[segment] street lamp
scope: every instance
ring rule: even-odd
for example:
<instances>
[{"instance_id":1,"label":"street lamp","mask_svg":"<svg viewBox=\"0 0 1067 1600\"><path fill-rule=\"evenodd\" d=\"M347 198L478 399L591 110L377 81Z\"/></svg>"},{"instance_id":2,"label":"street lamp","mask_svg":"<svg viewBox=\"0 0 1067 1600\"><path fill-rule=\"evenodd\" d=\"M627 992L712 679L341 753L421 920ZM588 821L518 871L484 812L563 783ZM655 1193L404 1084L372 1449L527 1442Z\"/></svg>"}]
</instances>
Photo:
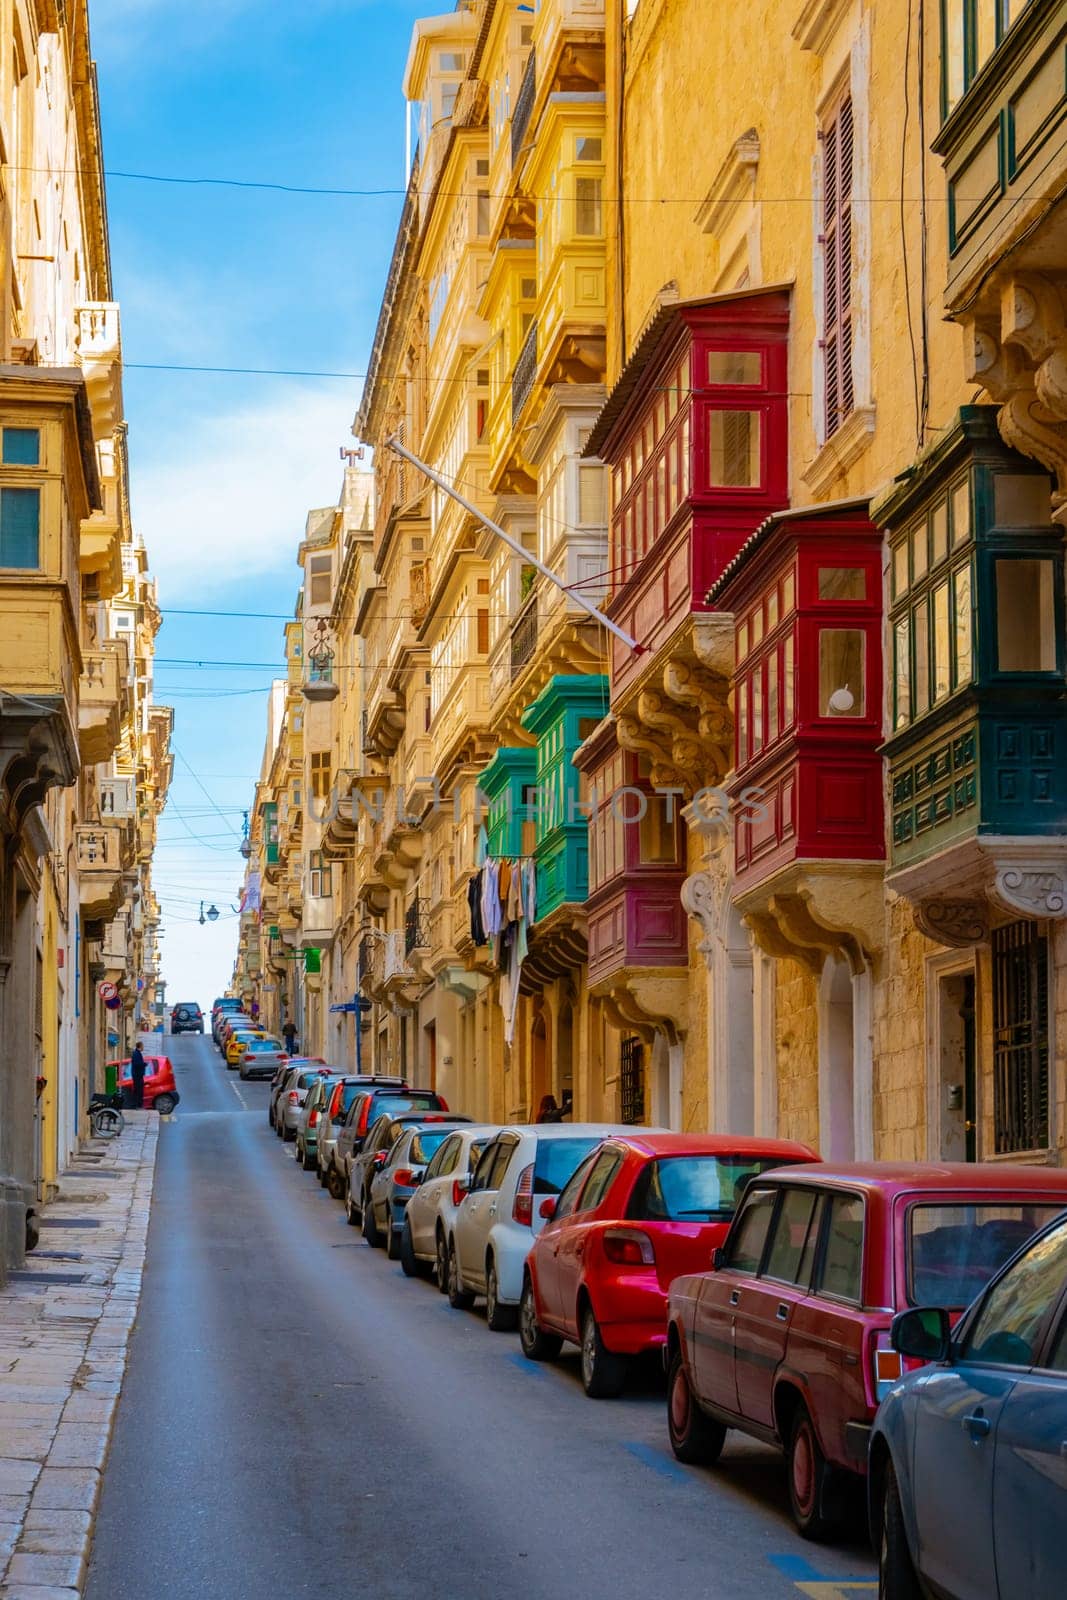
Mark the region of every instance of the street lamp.
<instances>
[{"instance_id":1,"label":"street lamp","mask_svg":"<svg viewBox=\"0 0 1067 1600\"><path fill-rule=\"evenodd\" d=\"M220 913L215 905L211 904L205 913L203 900L201 901L198 921L201 926L205 925L205 921L209 921L213 923L218 920Z\"/></svg>"}]
</instances>

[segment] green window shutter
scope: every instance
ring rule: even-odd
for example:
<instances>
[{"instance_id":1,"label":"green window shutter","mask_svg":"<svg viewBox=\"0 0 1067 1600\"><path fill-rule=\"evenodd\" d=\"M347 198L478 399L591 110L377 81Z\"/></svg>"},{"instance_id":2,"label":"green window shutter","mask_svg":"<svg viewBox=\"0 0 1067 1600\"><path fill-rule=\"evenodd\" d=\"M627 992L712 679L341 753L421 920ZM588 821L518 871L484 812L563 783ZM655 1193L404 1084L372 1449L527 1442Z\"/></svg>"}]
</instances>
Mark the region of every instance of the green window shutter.
<instances>
[{"instance_id":1,"label":"green window shutter","mask_svg":"<svg viewBox=\"0 0 1067 1600\"><path fill-rule=\"evenodd\" d=\"M309 974L318 974L321 970L321 949L314 947L310 947L305 950L305 972Z\"/></svg>"}]
</instances>

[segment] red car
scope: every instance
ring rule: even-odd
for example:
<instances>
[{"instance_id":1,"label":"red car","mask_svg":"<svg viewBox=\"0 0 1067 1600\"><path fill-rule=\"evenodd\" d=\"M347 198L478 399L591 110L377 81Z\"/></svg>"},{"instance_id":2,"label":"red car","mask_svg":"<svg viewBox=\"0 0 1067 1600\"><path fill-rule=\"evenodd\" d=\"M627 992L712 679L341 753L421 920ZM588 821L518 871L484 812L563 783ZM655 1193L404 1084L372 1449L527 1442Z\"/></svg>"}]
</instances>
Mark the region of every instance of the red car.
<instances>
[{"instance_id":1,"label":"red car","mask_svg":"<svg viewBox=\"0 0 1067 1600\"><path fill-rule=\"evenodd\" d=\"M162 1114L173 1112L180 1099L176 1086L172 1064L167 1056L145 1055L146 1073L144 1081L144 1109L154 1109ZM129 1058L107 1064L118 1069L118 1084L122 1091L132 1090L133 1085L129 1070Z\"/></svg>"},{"instance_id":2,"label":"red car","mask_svg":"<svg viewBox=\"0 0 1067 1600\"><path fill-rule=\"evenodd\" d=\"M801 1532L810 1538L829 1538L843 1521L850 1478L865 1473L870 1425L879 1404L906 1366L889 1341L893 1315L911 1306L938 1304L959 1314L1025 1240L1067 1207L1067 1170L991 1164L898 1165L873 1164L780 1168L751 1185L711 1270L676 1279L669 1296L668 1363L668 1427L674 1453L683 1461L715 1462L730 1427L786 1449L793 1516Z\"/></svg>"},{"instance_id":3,"label":"red car","mask_svg":"<svg viewBox=\"0 0 1067 1600\"><path fill-rule=\"evenodd\" d=\"M618 1395L624 1385L629 1359L664 1346L666 1340L668 1288L677 1276L707 1267L713 1250L725 1237L745 1183L772 1167L819 1160L813 1150L795 1142L725 1136L637 1133L608 1139L586 1157L559 1195L541 1202L541 1215L549 1218L528 1255L519 1316L523 1352L532 1360L554 1359L566 1339L580 1345L582 1381L587 1394L594 1398Z\"/></svg>"}]
</instances>

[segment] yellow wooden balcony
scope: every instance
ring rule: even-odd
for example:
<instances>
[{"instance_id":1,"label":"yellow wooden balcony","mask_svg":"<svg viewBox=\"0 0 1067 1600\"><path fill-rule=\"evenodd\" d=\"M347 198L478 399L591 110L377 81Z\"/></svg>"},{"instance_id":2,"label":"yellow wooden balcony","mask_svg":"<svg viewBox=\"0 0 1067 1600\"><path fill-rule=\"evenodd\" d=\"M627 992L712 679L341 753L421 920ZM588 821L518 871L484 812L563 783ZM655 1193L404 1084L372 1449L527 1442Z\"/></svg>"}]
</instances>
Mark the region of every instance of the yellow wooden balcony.
<instances>
[{"instance_id":1,"label":"yellow wooden balcony","mask_svg":"<svg viewBox=\"0 0 1067 1600\"><path fill-rule=\"evenodd\" d=\"M80 825L75 830L75 854L79 885L80 910L83 918L95 920L113 918L124 897L122 830L117 822Z\"/></svg>"},{"instance_id":2,"label":"yellow wooden balcony","mask_svg":"<svg viewBox=\"0 0 1067 1600\"><path fill-rule=\"evenodd\" d=\"M123 686L121 682L119 653L111 648L85 651L79 688L78 741L83 763L91 765L109 760L118 748L121 739L124 704Z\"/></svg>"}]
</instances>

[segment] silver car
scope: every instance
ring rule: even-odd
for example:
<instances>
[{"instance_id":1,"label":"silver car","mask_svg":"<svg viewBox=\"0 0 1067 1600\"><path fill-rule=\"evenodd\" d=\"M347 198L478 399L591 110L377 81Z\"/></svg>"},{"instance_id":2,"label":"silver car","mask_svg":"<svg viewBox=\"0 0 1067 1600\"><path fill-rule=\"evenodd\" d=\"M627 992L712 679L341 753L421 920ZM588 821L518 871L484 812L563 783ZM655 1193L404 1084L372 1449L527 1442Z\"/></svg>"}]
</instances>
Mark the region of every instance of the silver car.
<instances>
[{"instance_id":1,"label":"silver car","mask_svg":"<svg viewBox=\"0 0 1067 1600\"><path fill-rule=\"evenodd\" d=\"M317 1127L316 1160L319 1181L336 1200L344 1197L344 1179L335 1159L338 1134L355 1099L373 1085L401 1088L403 1079L363 1074L344 1074L333 1081L329 1100Z\"/></svg>"},{"instance_id":2,"label":"silver car","mask_svg":"<svg viewBox=\"0 0 1067 1600\"><path fill-rule=\"evenodd\" d=\"M448 1243L452 1236L456 1212L466 1192L459 1183L473 1174L485 1145L500 1131L499 1126L473 1124L452 1130L434 1155L426 1169L421 1183L408 1203L400 1249L401 1264L407 1276L420 1275L426 1268L433 1267L439 1291L444 1295L448 1287Z\"/></svg>"},{"instance_id":3,"label":"silver car","mask_svg":"<svg viewBox=\"0 0 1067 1600\"><path fill-rule=\"evenodd\" d=\"M279 1100L291 1070L297 1067L321 1067L331 1071L323 1059L296 1055L282 1062L270 1082L268 1105L268 1123L281 1137L281 1130L276 1121Z\"/></svg>"},{"instance_id":4,"label":"silver car","mask_svg":"<svg viewBox=\"0 0 1067 1600\"><path fill-rule=\"evenodd\" d=\"M314 1171L316 1167L318 1136L337 1076L320 1074L308 1091L300 1111L295 1138L295 1158L305 1171Z\"/></svg>"},{"instance_id":5,"label":"silver car","mask_svg":"<svg viewBox=\"0 0 1067 1600\"><path fill-rule=\"evenodd\" d=\"M373 1245L384 1244L389 1259L399 1259L405 1213L409 1202L418 1189L428 1164L452 1129L440 1114L436 1114L430 1123L405 1126L394 1143L385 1162L371 1178L367 1206L363 1221L363 1236Z\"/></svg>"},{"instance_id":6,"label":"silver car","mask_svg":"<svg viewBox=\"0 0 1067 1600\"><path fill-rule=\"evenodd\" d=\"M328 1067L310 1067L305 1064L292 1068L284 1082L275 1105L275 1129L279 1137L288 1143L295 1139L301 1111L309 1091L322 1075L329 1075Z\"/></svg>"},{"instance_id":7,"label":"silver car","mask_svg":"<svg viewBox=\"0 0 1067 1600\"><path fill-rule=\"evenodd\" d=\"M282 1042L270 1037L262 1038L249 1037L244 1043L244 1054L238 1060L239 1075L242 1080L272 1078L280 1066L290 1058Z\"/></svg>"}]
</instances>

